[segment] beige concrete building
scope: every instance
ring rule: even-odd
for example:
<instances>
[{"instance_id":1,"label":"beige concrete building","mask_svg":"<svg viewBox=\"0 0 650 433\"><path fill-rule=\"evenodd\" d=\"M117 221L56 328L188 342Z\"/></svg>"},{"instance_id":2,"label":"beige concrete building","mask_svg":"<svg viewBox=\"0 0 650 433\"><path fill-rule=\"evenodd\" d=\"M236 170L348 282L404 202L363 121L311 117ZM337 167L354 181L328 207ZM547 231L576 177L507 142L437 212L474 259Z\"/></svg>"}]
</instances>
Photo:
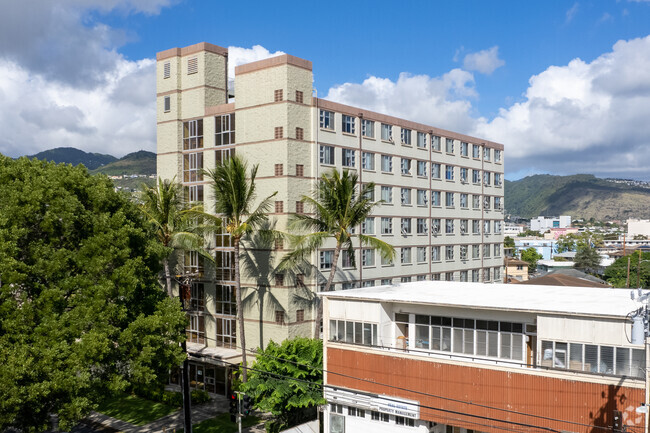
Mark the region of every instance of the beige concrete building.
<instances>
[{"instance_id":1,"label":"beige concrete building","mask_svg":"<svg viewBox=\"0 0 650 433\"><path fill-rule=\"evenodd\" d=\"M397 247L396 263L384 263L373 249L356 249L356 269L342 253L336 278L336 290L423 280L499 282L503 279L503 145L426 125L314 97L312 63L288 54L239 66L235 69L234 94L228 91L228 49L205 43L167 50L157 54L158 177L181 179L188 201L202 201L207 209L214 209L209 184L201 173L235 152L252 164L259 164L257 183L259 199L277 191L275 206L269 218L278 230L285 230L290 214L309 211L301 201L302 196L312 194L317 178L334 168L358 171L361 183L375 182L375 199L385 201L358 230L379 237ZM273 272L287 245L248 243L244 258L243 279L247 346L253 347L299 335L313 335L313 295L329 276L334 244L328 244L311 257L311 271L292 275ZM237 361L232 262L232 250L227 236L217 236L214 240L218 269L203 271L197 255L187 255L184 270L201 272L202 277L192 285L195 310L190 321L191 350L209 352L208 356L231 362Z\"/></svg>"}]
</instances>

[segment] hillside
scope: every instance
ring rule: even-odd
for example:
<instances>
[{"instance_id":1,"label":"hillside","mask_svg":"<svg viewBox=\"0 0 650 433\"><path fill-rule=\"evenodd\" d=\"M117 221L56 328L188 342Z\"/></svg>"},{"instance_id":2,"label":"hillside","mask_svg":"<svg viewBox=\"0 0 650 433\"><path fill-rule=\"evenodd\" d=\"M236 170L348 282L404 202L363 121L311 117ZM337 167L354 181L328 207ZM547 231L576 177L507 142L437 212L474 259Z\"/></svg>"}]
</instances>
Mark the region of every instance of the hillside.
<instances>
[{"instance_id":1,"label":"hillside","mask_svg":"<svg viewBox=\"0 0 650 433\"><path fill-rule=\"evenodd\" d=\"M593 218L597 220L620 219L626 219L630 217L645 218L650 218L650 189L611 182L591 175L580 174L568 176L538 175L531 176L515 181L505 181L505 207L508 214L529 218L541 215L547 216L570 215L574 218Z\"/></svg>"},{"instance_id":2,"label":"hillside","mask_svg":"<svg viewBox=\"0 0 650 433\"><path fill-rule=\"evenodd\" d=\"M139 151L128 154L118 160L107 164L92 171L92 173L102 173L110 176L114 175L133 174L145 174L147 175L156 174L156 153L141 150Z\"/></svg>"},{"instance_id":3,"label":"hillside","mask_svg":"<svg viewBox=\"0 0 650 433\"><path fill-rule=\"evenodd\" d=\"M60 147L40 152L34 155L28 156L28 158L36 158L40 160L46 160L58 163L68 163L73 165L84 164L90 171L110 163L118 160L116 157L110 155L97 153L90 153L71 147Z\"/></svg>"}]
</instances>

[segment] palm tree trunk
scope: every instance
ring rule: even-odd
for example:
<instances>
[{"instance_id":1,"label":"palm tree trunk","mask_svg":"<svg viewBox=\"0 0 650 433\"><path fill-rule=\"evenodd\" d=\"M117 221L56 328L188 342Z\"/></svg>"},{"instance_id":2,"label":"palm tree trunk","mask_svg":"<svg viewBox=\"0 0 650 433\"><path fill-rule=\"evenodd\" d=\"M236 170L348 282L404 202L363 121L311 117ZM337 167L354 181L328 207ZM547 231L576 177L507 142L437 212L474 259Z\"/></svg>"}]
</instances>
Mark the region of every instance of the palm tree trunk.
<instances>
[{"instance_id":1,"label":"palm tree trunk","mask_svg":"<svg viewBox=\"0 0 650 433\"><path fill-rule=\"evenodd\" d=\"M233 238L234 250L234 263L235 273L236 295L237 319L239 323L239 338L242 355L242 383L247 383L247 371L246 348L244 329L244 318L242 305L240 273L239 264L239 243L240 239L236 237Z\"/></svg>"},{"instance_id":2,"label":"palm tree trunk","mask_svg":"<svg viewBox=\"0 0 650 433\"><path fill-rule=\"evenodd\" d=\"M337 243L334 253L332 265L328 279L323 291L326 292L330 291L331 286L337 269L338 258L340 254L341 248L341 244ZM323 305L322 298L318 300L317 314L315 324L314 339L320 339L320 328L323 317Z\"/></svg>"},{"instance_id":3,"label":"palm tree trunk","mask_svg":"<svg viewBox=\"0 0 650 433\"><path fill-rule=\"evenodd\" d=\"M169 258L165 257L163 260L164 269L166 282L166 287L169 298L173 298L172 285L169 263Z\"/></svg>"}]
</instances>

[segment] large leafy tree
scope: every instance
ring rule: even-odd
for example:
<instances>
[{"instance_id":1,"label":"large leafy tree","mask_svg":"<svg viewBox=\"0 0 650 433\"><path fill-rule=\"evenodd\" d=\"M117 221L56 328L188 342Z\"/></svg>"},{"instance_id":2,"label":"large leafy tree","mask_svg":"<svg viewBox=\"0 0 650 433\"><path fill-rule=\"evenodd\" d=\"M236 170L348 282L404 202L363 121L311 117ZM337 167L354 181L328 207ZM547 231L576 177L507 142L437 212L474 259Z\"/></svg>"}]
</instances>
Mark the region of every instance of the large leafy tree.
<instances>
[{"instance_id":1,"label":"large leafy tree","mask_svg":"<svg viewBox=\"0 0 650 433\"><path fill-rule=\"evenodd\" d=\"M177 300L169 299L160 288L157 278L162 250L143 220L137 206L116 191L107 177L91 177L85 168L21 158L16 161L0 155L0 430L12 425L27 431L44 430L51 414L58 414L62 428L67 429L91 410L104 395L124 388L129 384L145 384L161 380L172 366L179 365L183 356L178 343L184 339L185 318Z\"/></svg>"},{"instance_id":2,"label":"large leafy tree","mask_svg":"<svg viewBox=\"0 0 650 433\"><path fill-rule=\"evenodd\" d=\"M394 259L395 249L389 244L374 237L354 232L381 202L375 202L370 199L375 186L372 182L359 186L357 173L345 170L341 173L334 168L331 172L322 174L313 196L303 196L302 200L314 210L313 214L294 214L289 223L290 229L305 232L292 237L292 251L283 258L283 267L291 267L304 260L306 256L322 246L327 239L335 239L335 245L329 277L323 290L329 292L337 269L338 259L342 250L347 250L354 266L355 258L352 240L357 237L361 244L376 249L384 259ZM320 338L320 323L322 319L322 303L318 304L314 338Z\"/></svg>"},{"instance_id":3,"label":"large leafy tree","mask_svg":"<svg viewBox=\"0 0 650 433\"><path fill-rule=\"evenodd\" d=\"M640 251L636 251L628 256L621 257L605 269L604 278L608 283L617 288L626 288L628 281L628 262L629 264L629 287L637 287L637 280L639 287L644 288L650 287L650 252L641 253Z\"/></svg>"},{"instance_id":4,"label":"large leafy tree","mask_svg":"<svg viewBox=\"0 0 650 433\"><path fill-rule=\"evenodd\" d=\"M183 199L180 185L173 179L159 179L157 185L144 187L141 197L141 208L156 235L158 240L164 248L164 253L162 257L167 293L169 297L173 297L172 284L172 278L170 266L170 257L174 252L186 250L197 250L202 252L202 237L197 231L197 226L191 218L191 214L187 210Z\"/></svg>"},{"instance_id":5,"label":"large leafy tree","mask_svg":"<svg viewBox=\"0 0 650 433\"><path fill-rule=\"evenodd\" d=\"M528 249L522 250L520 254L521 256L521 260L525 261L529 263L529 272L535 272L537 268L537 262L544 257L539 253L537 251L534 247L529 247Z\"/></svg>"},{"instance_id":6,"label":"large leafy tree","mask_svg":"<svg viewBox=\"0 0 650 433\"><path fill-rule=\"evenodd\" d=\"M596 270L600 266L601 258L596 249L589 246L580 246L574 258L574 267L579 269L586 270Z\"/></svg>"},{"instance_id":7,"label":"large leafy tree","mask_svg":"<svg viewBox=\"0 0 650 433\"><path fill-rule=\"evenodd\" d=\"M267 213L271 207L271 199L276 193L271 194L256 205L256 186L255 181L258 165L251 166L249 173L247 163L238 156L232 156L216 166L213 170L209 170L205 173L213 182L213 192L215 203L216 223L224 226L226 231L231 237L234 250L234 263L236 294L237 318L239 325L239 334L238 338L242 353L242 361L243 365L242 382L247 382L247 371L246 348L242 302L240 264L240 251L242 239L252 235L267 221ZM204 217L209 219L209 214Z\"/></svg>"},{"instance_id":8,"label":"large leafy tree","mask_svg":"<svg viewBox=\"0 0 650 433\"><path fill-rule=\"evenodd\" d=\"M585 248L599 247L603 245L603 237L602 235L589 232L580 232L578 233L570 233L558 237L556 244L556 249L557 253L560 253L568 251L578 251Z\"/></svg>"},{"instance_id":9,"label":"large leafy tree","mask_svg":"<svg viewBox=\"0 0 650 433\"><path fill-rule=\"evenodd\" d=\"M284 341L280 344L270 341L266 348L257 352L256 360L251 369L249 381L241 387L241 391L251 396L255 403L255 407L263 411L272 413L276 418L266 431L279 431L300 423L303 416L315 415L317 405L327 404L322 394L323 372L323 349L321 340L298 337Z\"/></svg>"}]
</instances>

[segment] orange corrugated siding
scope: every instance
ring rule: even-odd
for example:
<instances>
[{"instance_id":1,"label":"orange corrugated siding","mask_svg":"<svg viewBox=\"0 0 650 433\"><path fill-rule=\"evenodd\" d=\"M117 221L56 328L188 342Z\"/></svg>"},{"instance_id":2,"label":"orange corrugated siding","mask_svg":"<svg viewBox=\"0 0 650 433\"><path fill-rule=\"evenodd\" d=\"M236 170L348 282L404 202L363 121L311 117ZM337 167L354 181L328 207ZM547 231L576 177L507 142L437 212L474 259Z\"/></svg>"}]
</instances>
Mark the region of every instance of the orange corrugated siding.
<instances>
[{"instance_id":1,"label":"orange corrugated siding","mask_svg":"<svg viewBox=\"0 0 650 433\"><path fill-rule=\"evenodd\" d=\"M612 428L613 410L621 410L628 432L643 432L644 417L635 413L634 409L644 401L644 389L553 378L523 373L506 372L484 368L462 366L340 349L327 348L327 384L379 394L390 395L420 401L420 405L459 413L455 414L421 407L421 419L487 432L499 432L509 429L520 431L542 431L537 428L511 424L516 423L549 428L554 430L587 433L595 433L611 431L562 421ZM476 406L477 404L520 412L512 413ZM457 402L420 394L419 392L463 401ZM523 414L535 415L563 421L541 419ZM398 387L404 390L387 387L382 384ZM332 373L341 373L349 378ZM487 420L478 417L492 418Z\"/></svg>"}]
</instances>

